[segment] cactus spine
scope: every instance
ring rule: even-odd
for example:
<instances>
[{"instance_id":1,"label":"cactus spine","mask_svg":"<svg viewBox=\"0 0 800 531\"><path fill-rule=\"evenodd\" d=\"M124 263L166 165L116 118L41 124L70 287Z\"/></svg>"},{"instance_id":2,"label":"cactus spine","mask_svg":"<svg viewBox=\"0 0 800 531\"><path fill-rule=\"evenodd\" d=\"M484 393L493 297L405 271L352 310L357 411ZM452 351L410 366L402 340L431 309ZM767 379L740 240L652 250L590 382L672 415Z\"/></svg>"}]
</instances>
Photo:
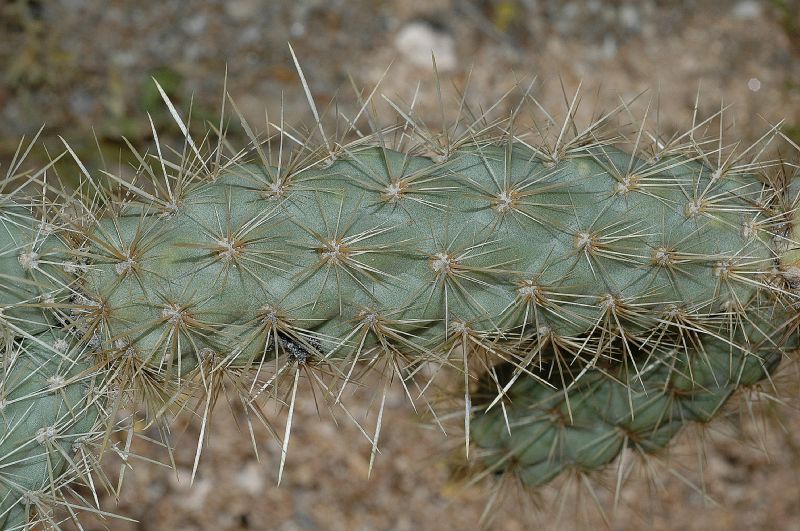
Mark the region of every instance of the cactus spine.
<instances>
[{"instance_id":1,"label":"cactus spine","mask_svg":"<svg viewBox=\"0 0 800 531\"><path fill-rule=\"evenodd\" d=\"M88 476L91 468L73 459L76 448L112 429L105 414L116 388L157 402L157 410L196 392L209 396L206 414L224 382L235 381L246 403L269 394L286 376L324 364L330 377L324 388L336 403L361 362L393 372L406 387L427 385L417 368L425 362L457 367L465 374L467 444L472 440L488 470L516 472L527 485L542 485L568 467L584 472L602 468L626 448L654 453L688 422L708 422L733 392L768 377L796 342L792 231L796 199L776 176L787 167L751 156L778 137L773 130L755 148L731 155L689 134L644 147L641 130L631 139L601 132L611 114L571 137L566 122L552 141L516 127L513 119L499 123L463 122L463 136L432 135L403 113L404 123L353 143L333 143L323 134L323 147L284 151L283 141L297 138L281 130L278 154L266 150L245 123L252 150L228 153L222 140L210 149L188 137L178 160L170 160L159 144L156 158L140 157L135 182L111 176L117 190L103 190L81 163L79 167L95 186L77 201L63 193L59 209L20 200L18 191L3 197L0 277L12 280L1 294L4 336L0 459L0 506L6 526L21 526L44 509L31 501L44 489L51 496L71 478Z\"/></svg>"},{"instance_id":2,"label":"cactus spine","mask_svg":"<svg viewBox=\"0 0 800 531\"><path fill-rule=\"evenodd\" d=\"M71 480L91 474L95 464L93 444L102 432L98 399L103 392L103 375L93 369L87 345L81 345L65 325L64 302L69 290L69 275L63 268L63 228L52 221L53 206L32 196L24 198L20 190L40 176L14 175L12 171L0 185L0 321L2 373L0 377L0 526L4 529L20 529L37 522L57 525L52 507L63 502L61 492L69 490ZM18 166L12 161L11 170Z\"/></svg>"}]
</instances>

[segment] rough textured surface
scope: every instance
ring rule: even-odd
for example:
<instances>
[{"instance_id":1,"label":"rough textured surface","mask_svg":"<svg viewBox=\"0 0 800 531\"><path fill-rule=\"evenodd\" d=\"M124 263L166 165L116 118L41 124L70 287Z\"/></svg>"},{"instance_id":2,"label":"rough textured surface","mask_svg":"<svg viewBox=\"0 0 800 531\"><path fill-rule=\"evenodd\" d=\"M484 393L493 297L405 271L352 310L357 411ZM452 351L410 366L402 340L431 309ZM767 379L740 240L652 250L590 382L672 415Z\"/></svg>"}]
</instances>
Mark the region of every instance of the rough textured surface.
<instances>
[{"instance_id":1,"label":"rough textured surface","mask_svg":"<svg viewBox=\"0 0 800 531\"><path fill-rule=\"evenodd\" d=\"M76 478L85 478L91 467L83 458L92 454L91 445L98 435L100 412L97 403L103 392L102 377L93 370L91 353L72 332L62 326L66 320L65 309L71 276L65 269L66 232L50 220L56 215L51 206L34 196L35 190L24 187L38 176L7 177L0 182L0 361L0 526L4 529L20 529L34 522L52 523L63 518L56 508L63 497L62 489ZM8 175L14 175L17 169L12 160Z\"/></svg>"},{"instance_id":2,"label":"rough textured surface","mask_svg":"<svg viewBox=\"0 0 800 531\"><path fill-rule=\"evenodd\" d=\"M726 342L714 337L694 340L701 348L673 351L671 356L652 356L635 379L619 370L592 371L580 380L564 383L554 374L553 388L532 379L521 379L510 388L505 408L496 407L476 418L473 432L483 457L494 471L511 471L525 485L542 486L567 470L582 472L600 468L612 462L621 451L651 453L661 451L688 422L708 423L717 415L731 395L742 386L754 386L776 368L784 354L774 344L782 341L768 332L771 322L783 322L784 316L780 312L765 315ZM475 398L475 403L492 404L496 395L496 382L484 375L484 384ZM504 383L511 380L515 366L500 366L497 381Z\"/></svg>"},{"instance_id":3,"label":"rough textured surface","mask_svg":"<svg viewBox=\"0 0 800 531\"><path fill-rule=\"evenodd\" d=\"M52 507L59 494L53 488L65 485L88 470L80 460L81 445L95 439L99 412L95 403L98 397L94 392L100 387L87 362L88 354L82 349L73 345L62 335L47 332L19 341L3 349L2 354L4 369L2 384L0 428L0 526L4 529L20 529L32 521L54 522L61 516L53 513Z\"/></svg>"},{"instance_id":4,"label":"rough textured surface","mask_svg":"<svg viewBox=\"0 0 800 531\"><path fill-rule=\"evenodd\" d=\"M525 331L574 338L627 333L643 338L657 332L670 336L682 319L701 329L734 304L746 309L778 253L770 248L771 211L754 206L777 201L767 184L736 169L712 169L692 161L692 155L661 154L658 161L636 160L614 148L585 146L562 154L557 164L521 144L502 147L480 144L455 150L441 163L380 148L353 151L324 169L310 168L275 180L278 169L233 168L212 184L200 182L177 198L167 216L155 205L137 205L102 223L85 252L91 267L84 293L98 305L105 337L128 341L155 365L173 364L205 349L252 361L270 349L264 320L278 311L295 327L307 329L321 343L319 355L345 357L353 348L369 349L379 344L381 327L405 337L387 338L385 348L436 354L455 326L486 335L486 341L525 337ZM184 350L172 352L181 337ZM359 342L362 329L371 332Z\"/></svg>"}]
</instances>

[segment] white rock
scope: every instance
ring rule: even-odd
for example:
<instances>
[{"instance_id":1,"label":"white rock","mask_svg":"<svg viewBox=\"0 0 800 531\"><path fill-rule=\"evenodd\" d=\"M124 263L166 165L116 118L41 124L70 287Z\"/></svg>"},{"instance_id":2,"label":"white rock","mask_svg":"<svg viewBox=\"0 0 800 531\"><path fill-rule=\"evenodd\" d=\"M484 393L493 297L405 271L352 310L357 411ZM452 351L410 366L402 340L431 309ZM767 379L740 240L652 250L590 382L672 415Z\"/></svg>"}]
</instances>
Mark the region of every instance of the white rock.
<instances>
[{"instance_id":1,"label":"white rock","mask_svg":"<svg viewBox=\"0 0 800 531\"><path fill-rule=\"evenodd\" d=\"M395 46L405 59L414 65L424 67L432 65L431 54L435 57L437 69L442 72L452 71L456 69L458 62L455 49L455 44L452 36L445 32L433 28L430 24L423 22L412 22L400 29L395 38Z\"/></svg>"},{"instance_id":2,"label":"white rock","mask_svg":"<svg viewBox=\"0 0 800 531\"><path fill-rule=\"evenodd\" d=\"M188 18L183 22L183 26L186 31L190 34L195 35L199 34L205 30L207 26L207 16L203 14L199 14Z\"/></svg>"},{"instance_id":3,"label":"white rock","mask_svg":"<svg viewBox=\"0 0 800 531\"><path fill-rule=\"evenodd\" d=\"M623 27L628 30L638 30L640 25L640 18L638 9L634 6L625 4L619 10L619 20Z\"/></svg>"},{"instance_id":4,"label":"white rock","mask_svg":"<svg viewBox=\"0 0 800 531\"><path fill-rule=\"evenodd\" d=\"M761 14L762 7L760 2L752 0L747 0L737 3L733 10L733 17L740 20L751 20L760 16Z\"/></svg>"},{"instance_id":5,"label":"white rock","mask_svg":"<svg viewBox=\"0 0 800 531\"><path fill-rule=\"evenodd\" d=\"M247 21L256 15L261 7L260 3L256 0L228 0L225 4L225 11L231 18L238 22L243 22Z\"/></svg>"},{"instance_id":6,"label":"white rock","mask_svg":"<svg viewBox=\"0 0 800 531\"><path fill-rule=\"evenodd\" d=\"M241 487L252 496L264 491L265 486L265 480L263 471L261 465L256 462L249 462L241 471L236 474L236 484Z\"/></svg>"}]
</instances>

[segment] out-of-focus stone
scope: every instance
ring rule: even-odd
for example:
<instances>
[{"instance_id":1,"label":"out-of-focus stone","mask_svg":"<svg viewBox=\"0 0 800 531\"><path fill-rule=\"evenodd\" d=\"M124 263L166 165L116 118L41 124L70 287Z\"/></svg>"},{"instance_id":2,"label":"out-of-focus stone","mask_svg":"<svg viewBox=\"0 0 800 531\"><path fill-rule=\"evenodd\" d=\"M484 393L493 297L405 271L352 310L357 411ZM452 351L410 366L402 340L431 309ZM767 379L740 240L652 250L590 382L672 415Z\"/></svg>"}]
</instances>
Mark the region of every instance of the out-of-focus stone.
<instances>
[{"instance_id":1,"label":"out-of-focus stone","mask_svg":"<svg viewBox=\"0 0 800 531\"><path fill-rule=\"evenodd\" d=\"M444 31L436 29L429 23L418 21L409 23L400 29L395 38L395 47L409 63L422 67L432 65L431 56L435 57L437 69L442 72L452 71L456 69L458 65L454 39L451 35Z\"/></svg>"},{"instance_id":2,"label":"out-of-focus stone","mask_svg":"<svg viewBox=\"0 0 800 531\"><path fill-rule=\"evenodd\" d=\"M257 0L228 0L225 4L225 11L231 18L238 22L243 22L255 16L259 10L260 2Z\"/></svg>"},{"instance_id":3,"label":"out-of-focus stone","mask_svg":"<svg viewBox=\"0 0 800 531\"><path fill-rule=\"evenodd\" d=\"M738 2L733 9L733 17L740 20L751 20L757 18L761 15L762 7L759 1L745 0L744 1Z\"/></svg>"}]
</instances>

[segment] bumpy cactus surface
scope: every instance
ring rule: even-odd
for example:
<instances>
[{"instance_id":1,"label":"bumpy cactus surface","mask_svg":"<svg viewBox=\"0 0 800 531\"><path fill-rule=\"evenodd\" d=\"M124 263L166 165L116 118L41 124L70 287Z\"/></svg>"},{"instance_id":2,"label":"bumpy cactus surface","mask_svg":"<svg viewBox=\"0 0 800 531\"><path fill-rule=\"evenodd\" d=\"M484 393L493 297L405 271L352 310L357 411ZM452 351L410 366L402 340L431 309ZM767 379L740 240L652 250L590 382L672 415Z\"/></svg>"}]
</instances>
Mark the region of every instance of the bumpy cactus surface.
<instances>
[{"instance_id":1,"label":"bumpy cactus surface","mask_svg":"<svg viewBox=\"0 0 800 531\"><path fill-rule=\"evenodd\" d=\"M77 196L61 193L36 175L44 201L23 200L22 186L7 186L1 213L0 268L4 344L0 398L0 522L12 528L49 514L48 505L72 478L90 484L90 460L74 456L111 429L121 393L157 401L158 412L199 392L208 413L223 385L234 382L246 403L270 394L287 376L296 388L301 368L327 367L316 374L335 403L365 364L392 373L408 387L426 388L422 363L458 368L464 376L466 438L487 470L516 472L528 486L543 485L568 467L584 472L603 468L625 448L647 453L661 450L687 422L708 422L736 390L766 379L795 344L794 199L784 164L757 158L778 135L774 130L748 151L730 154L689 134L645 144L640 130L632 139L600 132L608 117L575 135L566 124L550 138L514 126L514 120L488 125L478 121L461 123L462 136L432 135L403 112L404 122L353 143L335 143L323 134L322 147L290 150L284 145L297 137L282 130L280 147L269 152L245 124L253 143L251 151L227 153L225 141L209 148L187 136L183 152L174 161L159 143L154 157L140 155L136 180L113 177L109 188L79 162L89 186Z\"/></svg>"},{"instance_id":2,"label":"bumpy cactus surface","mask_svg":"<svg viewBox=\"0 0 800 531\"><path fill-rule=\"evenodd\" d=\"M83 453L93 451L90 444L97 436L99 411L96 401L97 375L92 372L83 349L70 348L68 341L49 332L6 347L4 361L12 368L6 372L4 380L2 431L3 435L0 441L0 470L2 481L0 488L0 521L4 529L24 526L34 517L53 522L50 512L54 492L64 487L78 475L92 473L91 469L82 462Z\"/></svg>"},{"instance_id":3,"label":"bumpy cactus surface","mask_svg":"<svg viewBox=\"0 0 800 531\"><path fill-rule=\"evenodd\" d=\"M633 379L619 368L602 371L595 369L588 371L580 380L541 382L528 378L520 380L510 387L507 397L510 403L504 412L497 408L478 417L473 428L476 441L492 471L513 471L526 486L544 485L566 469L584 472L599 469L611 462L626 448L643 453L652 453L666 447L673 436L689 422L709 423L737 389L754 385L769 375L781 360L781 351L775 348L774 338L763 337L763 329L748 325L749 335L741 330L736 334L741 343L732 344L716 338L708 338L700 349L676 349L667 356L652 358ZM495 381L488 380L482 390L484 403L490 403L496 395ZM513 366L500 366L495 374L503 375L506 383L513 372ZM771 329L769 323L759 320L766 329ZM769 320L783 317L771 314Z\"/></svg>"},{"instance_id":4,"label":"bumpy cactus surface","mask_svg":"<svg viewBox=\"0 0 800 531\"><path fill-rule=\"evenodd\" d=\"M0 526L4 529L22 528L36 521L57 524L50 508L60 502L60 495L77 476L92 474L94 452L92 445L102 431L98 401L103 392L103 375L93 369L89 350L69 332L61 308L69 290L67 273L57 255L65 249L60 228L47 220L54 213L41 201L32 197L22 200L19 191L31 178L8 178L2 184L0 207L0 319L2 373L0 377Z\"/></svg>"}]
</instances>

